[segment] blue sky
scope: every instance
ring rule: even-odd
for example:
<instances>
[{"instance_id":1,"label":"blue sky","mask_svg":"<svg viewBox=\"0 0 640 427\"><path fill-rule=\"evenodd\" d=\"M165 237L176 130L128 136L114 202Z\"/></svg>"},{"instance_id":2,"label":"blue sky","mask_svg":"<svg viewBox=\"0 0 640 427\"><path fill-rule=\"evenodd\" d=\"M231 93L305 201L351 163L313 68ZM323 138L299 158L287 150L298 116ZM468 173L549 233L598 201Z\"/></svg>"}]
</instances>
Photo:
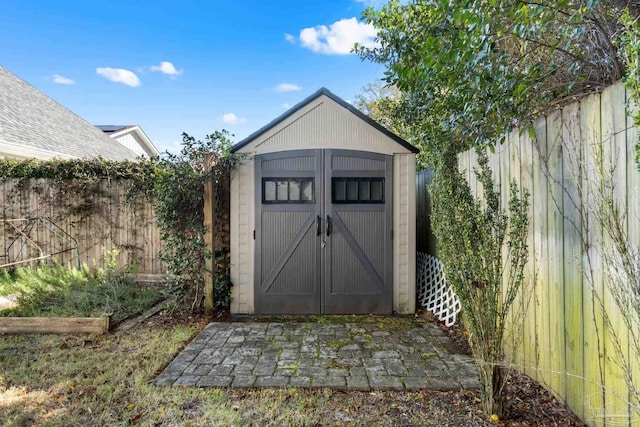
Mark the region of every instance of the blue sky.
<instances>
[{"instance_id":1,"label":"blue sky","mask_svg":"<svg viewBox=\"0 0 640 427\"><path fill-rule=\"evenodd\" d=\"M355 55L347 53L354 42L373 43L374 30L359 21L360 13L368 5L381 3L375 0L342 0L315 2L279 1L172 1L2 0L0 7L0 64L93 124L139 124L160 150L175 148L183 130L198 138L223 127L236 135L234 140L238 141L276 117L292 105L324 86L345 99L353 100L365 84L381 77L383 70L379 65L363 62Z\"/></svg>"}]
</instances>

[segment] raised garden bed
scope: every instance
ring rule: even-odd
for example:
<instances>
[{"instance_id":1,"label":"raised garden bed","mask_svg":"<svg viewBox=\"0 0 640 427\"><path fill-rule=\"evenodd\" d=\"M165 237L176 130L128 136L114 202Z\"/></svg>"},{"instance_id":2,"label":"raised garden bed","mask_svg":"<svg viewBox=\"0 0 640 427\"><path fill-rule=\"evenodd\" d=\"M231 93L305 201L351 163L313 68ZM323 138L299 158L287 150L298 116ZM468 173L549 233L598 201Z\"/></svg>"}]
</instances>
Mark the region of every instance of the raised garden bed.
<instances>
[{"instance_id":1,"label":"raised garden bed","mask_svg":"<svg viewBox=\"0 0 640 427\"><path fill-rule=\"evenodd\" d=\"M37 268L24 268L11 272L1 272L0 277L0 334L41 333L107 333L120 323L135 316L165 300L168 291L165 287L161 276L150 275L130 276L112 271L90 271L85 267L78 269L57 265L50 266L44 265ZM102 313L114 313L109 316Z\"/></svg>"},{"instance_id":2,"label":"raised garden bed","mask_svg":"<svg viewBox=\"0 0 640 427\"><path fill-rule=\"evenodd\" d=\"M60 334L67 333L89 333L104 334L110 331L112 324L111 315L105 315L100 317L0 317L0 334L46 333Z\"/></svg>"}]
</instances>

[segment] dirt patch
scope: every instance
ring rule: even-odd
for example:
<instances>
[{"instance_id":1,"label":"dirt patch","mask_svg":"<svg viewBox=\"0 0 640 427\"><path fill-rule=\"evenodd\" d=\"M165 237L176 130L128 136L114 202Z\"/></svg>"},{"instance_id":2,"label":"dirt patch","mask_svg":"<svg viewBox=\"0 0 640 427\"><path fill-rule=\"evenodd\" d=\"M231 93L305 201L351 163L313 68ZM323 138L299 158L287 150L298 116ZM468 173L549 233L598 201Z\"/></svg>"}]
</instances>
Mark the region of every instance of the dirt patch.
<instances>
[{"instance_id":1,"label":"dirt patch","mask_svg":"<svg viewBox=\"0 0 640 427\"><path fill-rule=\"evenodd\" d=\"M18 295L16 294L11 294L13 295L1 296L0 297L0 310L13 308L17 306L17 304L16 300Z\"/></svg>"}]
</instances>

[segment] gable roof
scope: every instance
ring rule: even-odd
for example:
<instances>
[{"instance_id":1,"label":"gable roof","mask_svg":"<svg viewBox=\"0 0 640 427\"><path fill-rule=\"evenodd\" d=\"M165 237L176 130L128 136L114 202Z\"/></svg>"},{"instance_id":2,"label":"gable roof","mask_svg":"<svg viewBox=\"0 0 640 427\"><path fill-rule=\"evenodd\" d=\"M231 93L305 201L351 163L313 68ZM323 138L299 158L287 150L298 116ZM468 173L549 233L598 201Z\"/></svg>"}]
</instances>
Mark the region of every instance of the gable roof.
<instances>
[{"instance_id":1,"label":"gable roof","mask_svg":"<svg viewBox=\"0 0 640 427\"><path fill-rule=\"evenodd\" d=\"M418 153L419 149L412 145L402 138L391 132L383 126L341 98L334 94L326 88L323 87L266 125L239 142L230 149L232 153L236 152L252 142L259 137L278 125L321 96L324 95L349 111L403 147L414 153Z\"/></svg>"},{"instance_id":2,"label":"gable roof","mask_svg":"<svg viewBox=\"0 0 640 427\"><path fill-rule=\"evenodd\" d=\"M134 134L136 140L146 155L150 157L155 157L160 155L159 151L139 125L96 125L96 127L112 138L117 140L121 137L128 134Z\"/></svg>"},{"instance_id":3,"label":"gable roof","mask_svg":"<svg viewBox=\"0 0 640 427\"><path fill-rule=\"evenodd\" d=\"M10 153L18 157L34 157L45 159L56 157L61 158L92 158L100 156L109 160L117 160L134 159L138 157L136 153L114 141L101 131L71 111L4 68L0 65L0 153Z\"/></svg>"}]
</instances>

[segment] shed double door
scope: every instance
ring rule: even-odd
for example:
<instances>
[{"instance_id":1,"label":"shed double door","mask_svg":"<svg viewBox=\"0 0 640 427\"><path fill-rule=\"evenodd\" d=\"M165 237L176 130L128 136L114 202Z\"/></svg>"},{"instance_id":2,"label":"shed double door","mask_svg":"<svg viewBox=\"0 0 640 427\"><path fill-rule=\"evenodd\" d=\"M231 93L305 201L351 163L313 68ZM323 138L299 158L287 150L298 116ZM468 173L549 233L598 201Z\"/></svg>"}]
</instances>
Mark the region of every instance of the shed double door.
<instances>
[{"instance_id":1,"label":"shed double door","mask_svg":"<svg viewBox=\"0 0 640 427\"><path fill-rule=\"evenodd\" d=\"M392 157L368 152L326 149L322 150L303 150L255 156L256 174L255 287L254 292L256 313L268 314L390 314L392 306Z\"/></svg>"}]
</instances>

